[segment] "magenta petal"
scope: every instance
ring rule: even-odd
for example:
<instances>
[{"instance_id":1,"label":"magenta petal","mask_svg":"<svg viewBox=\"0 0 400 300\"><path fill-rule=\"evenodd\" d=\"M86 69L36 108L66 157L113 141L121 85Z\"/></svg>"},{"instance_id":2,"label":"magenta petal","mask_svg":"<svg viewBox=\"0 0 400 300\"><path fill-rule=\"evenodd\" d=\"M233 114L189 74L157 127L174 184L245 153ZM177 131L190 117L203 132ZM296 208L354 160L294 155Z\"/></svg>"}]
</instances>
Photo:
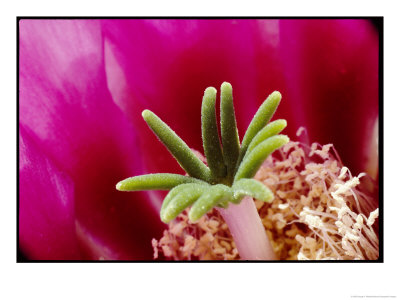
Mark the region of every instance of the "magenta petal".
<instances>
[{"instance_id":1,"label":"magenta petal","mask_svg":"<svg viewBox=\"0 0 400 300\"><path fill-rule=\"evenodd\" d=\"M238 121L239 132L242 136L257 108L257 104L274 90L272 84L266 85L260 100L257 76L257 49L259 25L256 20L167 20L105 20L102 24L108 46L111 64L107 65L107 75L111 79L117 76L122 76L125 87L118 86L110 89L119 106L128 114L140 133L142 147L151 152L152 161L145 161L149 171L179 171L180 169L149 131L141 118L141 111L146 108L152 110L174 129L192 148L202 151L200 111L202 97L206 87L211 86L219 88L223 81L229 81L234 86L234 98ZM274 36L276 32L271 31L269 35ZM277 22L271 19L267 24Z\"/></svg>"},{"instance_id":2,"label":"magenta petal","mask_svg":"<svg viewBox=\"0 0 400 300\"><path fill-rule=\"evenodd\" d=\"M280 26L280 47L285 65L284 69L287 85L286 98L302 112L302 123L296 122L296 126L306 125L311 141L317 141L321 143L333 143L338 151L345 165L351 168L354 173L365 171L375 121L378 116L378 104L379 74L378 70L379 46L377 30L366 20L282 20Z\"/></svg>"},{"instance_id":3,"label":"magenta petal","mask_svg":"<svg viewBox=\"0 0 400 300\"><path fill-rule=\"evenodd\" d=\"M284 96L276 118L287 118L290 123L286 131L293 139L298 128L305 125L311 142L334 143L345 163L356 172L365 170L369 146L373 124L378 114L378 36L372 25L364 20L105 20L102 24L106 39L107 74L111 91L118 105L125 111L143 135L141 146L151 153L152 161L145 161L149 171L180 171L177 166L160 144L153 138L147 138L151 133L140 118L140 111L148 107L162 117L191 147L201 150L200 123L197 113L204 88L211 85L218 87L222 81L229 81L233 84L239 131L242 136L247 125L257 108L271 91L280 90Z\"/></svg>"},{"instance_id":4,"label":"magenta petal","mask_svg":"<svg viewBox=\"0 0 400 300\"><path fill-rule=\"evenodd\" d=\"M21 126L19 140L20 151L19 194L19 239L20 247L24 255L29 259L81 259L75 231L74 190L73 183L69 176L60 170L44 155L40 151L33 138L29 136L25 129Z\"/></svg>"},{"instance_id":5,"label":"magenta petal","mask_svg":"<svg viewBox=\"0 0 400 300\"><path fill-rule=\"evenodd\" d=\"M103 40L98 20L23 20L20 24L20 121L38 136L42 148L56 164L72 178L75 188L75 207L77 220L86 233L99 239L108 246L112 258L125 259L151 259L152 251L150 242L152 237L160 235L164 227L159 219L158 211L161 199L151 199L146 193L123 193L116 191L115 185L119 180L134 175L143 174L141 155L138 149L135 129L114 102L108 90L104 71ZM98 259L90 252L85 254L85 258ZM85 250L87 245L82 245Z\"/></svg>"}]
</instances>

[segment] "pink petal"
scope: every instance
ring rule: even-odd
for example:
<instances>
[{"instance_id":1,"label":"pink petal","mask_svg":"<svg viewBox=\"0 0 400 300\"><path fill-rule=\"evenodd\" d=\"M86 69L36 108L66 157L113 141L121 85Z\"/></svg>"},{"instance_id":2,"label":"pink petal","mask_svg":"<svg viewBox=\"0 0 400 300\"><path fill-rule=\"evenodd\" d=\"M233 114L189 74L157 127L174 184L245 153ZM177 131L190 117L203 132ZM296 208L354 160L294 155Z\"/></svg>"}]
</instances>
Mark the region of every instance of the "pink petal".
<instances>
[{"instance_id":1,"label":"pink petal","mask_svg":"<svg viewBox=\"0 0 400 300\"><path fill-rule=\"evenodd\" d=\"M115 184L123 178L144 173L142 169L141 154L138 149L135 129L113 101L107 88L104 67L102 34L97 20L22 20L20 26L20 121L37 135L42 148L55 163L72 178L75 188L75 207L77 221L86 229L82 232L95 236L108 246L112 254L112 258L127 259L152 259L151 238L160 235L164 227L159 219L158 212L161 199L150 199L146 193L123 193L116 191ZM91 256L90 251L88 258L100 258Z\"/></svg>"},{"instance_id":2,"label":"pink petal","mask_svg":"<svg viewBox=\"0 0 400 300\"><path fill-rule=\"evenodd\" d=\"M257 48L258 38L257 34L258 24L255 20L106 20L102 23L106 38L106 46L107 78L114 82L110 86L110 90L119 106L126 112L139 130L142 148L149 152L151 160L145 160L149 171L170 171L181 172L175 161L171 159L167 152L154 137L141 118L141 111L146 108L152 110L168 124L193 148L202 151L200 112L201 103L205 87L212 86L219 88L223 81L232 82L234 89L234 98L238 121L239 132L242 136L257 108ZM264 89L263 100L273 89L272 85L266 85ZM277 23L273 19L266 23ZM269 35L274 36L273 30Z\"/></svg>"},{"instance_id":3,"label":"pink petal","mask_svg":"<svg viewBox=\"0 0 400 300\"><path fill-rule=\"evenodd\" d=\"M371 133L375 119L378 114L378 36L371 24L364 20L107 20L102 23L106 38L107 77L114 80L110 89L119 106L126 112L146 138L151 134L140 118L141 109L149 108L158 114L180 134L191 147L201 150L199 111L203 89L209 85L218 86L225 80L233 83L236 109L239 121L239 131L242 136L248 123L259 105L272 90L280 90L284 96L275 118L288 118L289 127L285 130L293 139L298 128L303 125L307 128L311 142L334 143L345 163L357 172L365 169ZM159 160L145 161L151 171L159 170L161 165L167 170L180 170L155 139L142 138L142 148L151 149L151 157L158 156Z\"/></svg>"},{"instance_id":4,"label":"pink petal","mask_svg":"<svg viewBox=\"0 0 400 300\"><path fill-rule=\"evenodd\" d=\"M338 151L345 165L351 168L354 173L365 171L370 148L369 144L372 139L374 123L378 115L378 92L379 84L378 59L379 51L378 34L372 24L364 20L281 20L280 25L280 48L285 66L284 70L287 84L287 88L283 93L302 115L295 124L291 123L290 126L297 126L306 125L311 141L317 141L323 144L328 143L333 143Z\"/></svg>"},{"instance_id":5,"label":"pink petal","mask_svg":"<svg viewBox=\"0 0 400 300\"><path fill-rule=\"evenodd\" d=\"M72 181L68 175L58 169L51 160L46 157L42 152L33 137L30 137L25 128L21 125L19 138L20 154L19 193L19 237L20 247L27 259L81 259L75 231L74 192L74 186Z\"/></svg>"}]
</instances>

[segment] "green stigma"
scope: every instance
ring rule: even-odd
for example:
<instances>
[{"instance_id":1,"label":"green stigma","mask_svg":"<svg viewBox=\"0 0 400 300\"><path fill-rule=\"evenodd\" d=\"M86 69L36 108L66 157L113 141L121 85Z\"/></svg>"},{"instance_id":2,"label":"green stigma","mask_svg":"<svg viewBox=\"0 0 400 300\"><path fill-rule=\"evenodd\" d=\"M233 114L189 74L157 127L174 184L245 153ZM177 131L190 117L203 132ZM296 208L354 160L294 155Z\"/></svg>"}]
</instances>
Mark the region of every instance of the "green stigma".
<instances>
[{"instance_id":1,"label":"green stigma","mask_svg":"<svg viewBox=\"0 0 400 300\"><path fill-rule=\"evenodd\" d=\"M246 195L269 203L273 198L273 194L264 184L252 179L261 165L271 153L289 142L289 138L285 135L278 134L287 126L286 120L279 120L269 123L281 100L281 94L276 91L271 94L260 107L253 118L240 144L233 102L232 86L225 81L221 86L220 115L220 126L221 140L219 136L215 109L217 89L210 87L206 89L203 98L201 112L202 136L204 152L207 162L206 166L192 151L189 147L173 130L151 111L144 110L142 115L149 127L174 157L188 176L166 173L149 174L127 178L116 185L118 191L170 190L163 202L160 214L161 220L166 223L174 219L184 210L190 206L189 217L190 221L195 222L215 207L227 208L230 202L238 205Z\"/></svg>"}]
</instances>

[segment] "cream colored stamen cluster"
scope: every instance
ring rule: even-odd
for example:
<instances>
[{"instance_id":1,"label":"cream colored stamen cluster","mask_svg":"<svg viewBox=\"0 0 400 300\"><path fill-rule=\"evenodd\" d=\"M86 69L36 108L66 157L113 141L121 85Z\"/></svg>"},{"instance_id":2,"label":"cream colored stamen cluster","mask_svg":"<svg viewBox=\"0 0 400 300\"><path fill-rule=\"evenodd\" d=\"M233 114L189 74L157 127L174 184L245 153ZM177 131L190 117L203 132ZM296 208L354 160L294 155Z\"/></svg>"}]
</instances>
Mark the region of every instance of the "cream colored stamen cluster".
<instances>
[{"instance_id":1,"label":"cream colored stamen cluster","mask_svg":"<svg viewBox=\"0 0 400 300\"><path fill-rule=\"evenodd\" d=\"M377 259L379 254L379 242L376 225L378 214L377 203L367 191L361 189L360 179L367 181L369 189L373 185L363 173L356 177L352 176L349 170L341 164L340 160L332 145L321 146L315 143L308 147L296 142L290 142L278 151L277 155L268 157L256 175L255 178L268 186L275 195L274 201L268 204L260 201L255 201L261 219L277 256L280 260L326 260ZM154 258L181 260L199 259L204 260L219 260L240 259L236 248L227 226L217 211L212 211L195 224L188 223L187 210L171 223L160 240L153 239Z\"/></svg>"},{"instance_id":2,"label":"cream colored stamen cluster","mask_svg":"<svg viewBox=\"0 0 400 300\"><path fill-rule=\"evenodd\" d=\"M169 224L169 229L164 231L163 237L158 241L155 239L151 240L154 251L154 259L159 258L159 252L161 252L164 258L176 260L231 260L239 259L238 252L227 225L223 220L219 213L215 210L205 215L195 224L191 223L188 218L188 208L182 214Z\"/></svg>"}]
</instances>

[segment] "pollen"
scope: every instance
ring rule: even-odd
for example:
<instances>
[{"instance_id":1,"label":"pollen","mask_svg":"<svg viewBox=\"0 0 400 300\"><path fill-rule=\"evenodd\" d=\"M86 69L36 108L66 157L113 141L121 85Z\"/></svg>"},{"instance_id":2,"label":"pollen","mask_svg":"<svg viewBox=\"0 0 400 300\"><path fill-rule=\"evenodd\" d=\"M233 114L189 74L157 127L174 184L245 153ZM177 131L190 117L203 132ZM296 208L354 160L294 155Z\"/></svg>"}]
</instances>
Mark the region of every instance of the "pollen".
<instances>
[{"instance_id":1,"label":"pollen","mask_svg":"<svg viewBox=\"0 0 400 300\"><path fill-rule=\"evenodd\" d=\"M375 220L378 217L379 213L378 207L377 209L370 213L369 218L368 216L367 224L368 226L372 226L374 224Z\"/></svg>"},{"instance_id":2,"label":"pollen","mask_svg":"<svg viewBox=\"0 0 400 300\"><path fill-rule=\"evenodd\" d=\"M289 206L289 204L287 203L285 204L279 204L278 207L279 209L284 210L288 208Z\"/></svg>"},{"instance_id":3,"label":"pollen","mask_svg":"<svg viewBox=\"0 0 400 300\"><path fill-rule=\"evenodd\" d=\"M277 257L281 260L376 260L379 255L379 242L377 224L379 213L376 201L368 183L369 188L365 188L362 181L364 177L375 184L364 172L354 177L348 168L343 165L333 145L321 145L315 142L310 146L291 141L273 155L268 157L254 177L267 186L276 195L272 204L255 200L256 207ZM194 224L189 222L187 209L170 223L159 240L153 239L154 259L181 260L238 260L240 257L227 225L215 208ZM299 130L299 135L304 130Z\"/></svg>"}]
</instances>

